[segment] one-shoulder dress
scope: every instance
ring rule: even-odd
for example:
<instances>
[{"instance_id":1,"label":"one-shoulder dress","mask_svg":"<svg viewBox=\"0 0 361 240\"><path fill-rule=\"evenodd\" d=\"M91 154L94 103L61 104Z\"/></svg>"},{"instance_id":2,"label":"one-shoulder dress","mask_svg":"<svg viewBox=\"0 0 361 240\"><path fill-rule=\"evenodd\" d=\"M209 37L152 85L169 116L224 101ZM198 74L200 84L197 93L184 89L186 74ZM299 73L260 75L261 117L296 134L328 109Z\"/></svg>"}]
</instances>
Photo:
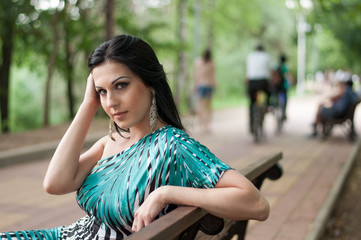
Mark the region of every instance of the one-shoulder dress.
<instances>
[{"instance_id":1,"label":"one-shoulder dress","mask_svg":"<svg viewBox=\"0 0 361 240\"><path fill-rule=\"evenodd\" d=\"M206 147L187 135L183 130L170 126L164 126L139 140L129 148L113 156L101 159L88 176L77 193L77 203L88 214L71 225L49 229L17 231L0 233L0 239L44 239L48 240L57 239L77 239L81 240L92 239L123 239L132 233L131 229L135 212L153 190L164 185L169 185L202 188L213 188L225 171L232 168L221 161ZM160 213L159 217L173 210L175 206L169 205Z\"/></svg>"}]
</instances>

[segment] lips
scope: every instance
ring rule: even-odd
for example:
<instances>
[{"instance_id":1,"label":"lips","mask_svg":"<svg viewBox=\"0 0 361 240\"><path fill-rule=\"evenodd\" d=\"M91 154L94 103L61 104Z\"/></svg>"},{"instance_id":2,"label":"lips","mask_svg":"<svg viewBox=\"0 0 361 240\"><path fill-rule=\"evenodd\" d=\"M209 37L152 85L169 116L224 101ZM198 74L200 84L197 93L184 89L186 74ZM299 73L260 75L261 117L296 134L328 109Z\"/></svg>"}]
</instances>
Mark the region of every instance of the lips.
<instances>
[{"instance_id":1,"label":"lips","mask_svg":"<svg viewBox=\"0 0 361 240\"><path fill-rule=\"evenodd\" d=\"M113 114L113 118L115 119L119 119L118 120L124 117L127 113L127 111L123 112L117 112Z\"/></svg>"}]
</instances>

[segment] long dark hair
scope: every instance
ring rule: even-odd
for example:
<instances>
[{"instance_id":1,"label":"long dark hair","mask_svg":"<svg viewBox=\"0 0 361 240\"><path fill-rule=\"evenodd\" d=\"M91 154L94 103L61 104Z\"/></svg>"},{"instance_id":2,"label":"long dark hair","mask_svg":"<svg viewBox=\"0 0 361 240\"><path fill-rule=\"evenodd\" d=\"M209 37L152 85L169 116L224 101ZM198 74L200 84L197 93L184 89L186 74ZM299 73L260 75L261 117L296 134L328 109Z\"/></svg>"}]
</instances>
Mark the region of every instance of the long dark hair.
<instances>
[{"instance_id":1,"label":"long dark hair","mask_svg":"<svg viewBox=\"0 0 361 240\"><path fill-rule=\"evenodd\" d=\"M208 47L204 52L203 54L203 58L205 62L211 61L212 60L212 56L211 51Z\"/></svg>"},{"instance_id":2,"label":"long dark hair","mask_svg":"<svg viewBox=\"0 0 361 240\"><path fill-rule=\"evenodd\" d=\"M154 89L158 114L162 121L179 129L184 130L183 124L182 123L168 83L167 78L162 65L160 64L156 55L150 45L141 39L137 37L129 35L119 35L101 44L93 51L88 60L88 66L91 71L97 66L107 61L112 61L124 64L135 74L140 77L140 78L146 86ZM118 126L115 127L119 130Z\"/></svg>"}]
</instances>

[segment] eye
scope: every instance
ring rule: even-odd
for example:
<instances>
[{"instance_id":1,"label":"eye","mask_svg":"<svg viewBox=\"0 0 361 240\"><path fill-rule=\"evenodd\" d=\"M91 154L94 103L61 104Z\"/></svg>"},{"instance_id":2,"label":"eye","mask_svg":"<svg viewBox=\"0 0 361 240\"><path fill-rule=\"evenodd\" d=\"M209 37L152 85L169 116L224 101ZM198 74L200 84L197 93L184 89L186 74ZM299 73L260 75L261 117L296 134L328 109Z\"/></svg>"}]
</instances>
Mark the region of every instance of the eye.
<instances>
[{"instance_id":1,"label":"eye","mask_svg":"<svg viewBox=\"0 0 361 240\"><path fill-rule=\"evenodd\" d=\"M106 90L102 89L101 89L97 91L99 95L105 95L106 94Z\"/></svg>"},{"instance_id":2,"label":"eye","mask_svg":"<svg viewBox=\"0 0 361 240\"><path fill-rule=\"evenodd\" d=\"M130 84L127 82L118 82L115 87L117 88L115 89L121 89L125 88Z\"/></svg>"}]
</instances>

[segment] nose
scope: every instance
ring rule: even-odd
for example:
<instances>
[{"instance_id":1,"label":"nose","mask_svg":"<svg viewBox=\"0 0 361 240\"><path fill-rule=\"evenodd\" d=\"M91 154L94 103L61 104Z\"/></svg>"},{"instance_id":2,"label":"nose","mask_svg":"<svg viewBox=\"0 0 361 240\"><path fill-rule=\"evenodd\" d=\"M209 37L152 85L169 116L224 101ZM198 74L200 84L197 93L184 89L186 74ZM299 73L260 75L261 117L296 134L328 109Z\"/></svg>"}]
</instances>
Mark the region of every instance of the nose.
<instances>
[{"instance_id":1,"label":"nose","mask_svg":"<svg viewBox=\"0 0 361 240\"><path fill-rule=\"evenodd\" d=\"M107 104L106 104L108 108L113 108L118 105L118 102L115 95L113 93L109 92L108 91L107 98Z\"/></svg>"}]
</instances>

